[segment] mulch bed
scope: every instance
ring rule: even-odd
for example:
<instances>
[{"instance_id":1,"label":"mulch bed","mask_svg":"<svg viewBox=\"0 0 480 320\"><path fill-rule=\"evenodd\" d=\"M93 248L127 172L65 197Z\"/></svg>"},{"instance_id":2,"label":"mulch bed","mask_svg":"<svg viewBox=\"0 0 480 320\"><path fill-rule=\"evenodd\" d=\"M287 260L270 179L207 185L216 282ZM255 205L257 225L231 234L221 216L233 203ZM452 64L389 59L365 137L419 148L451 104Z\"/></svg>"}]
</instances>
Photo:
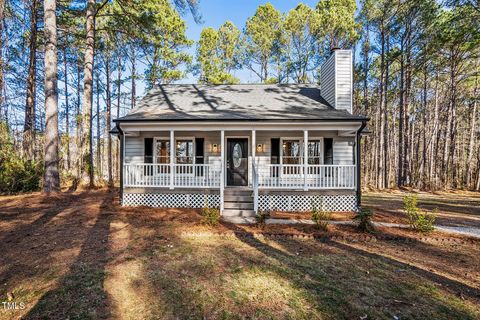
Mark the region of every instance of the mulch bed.
<instances>
[{"instance_id":1,"label":"mulch bed","mask_svg":"<svg viewBox=\"0 0 480 320\"><path fill-rule=\"evenodd\" d=\"M203 232L183 232L181 236L188 237L234 237L249 238L247 237L274 239L296 239L317 240L325 242L330 241L364 242L388 241L409 242L414 242L419 241L423 242L444 243L471 244L475 244L480 243L480 241L472 238L447 237L435 236L421 235L413 237L407 237L398 235L384 234L363 234L365 235L355 234L345 235L339 234L325 235L290 233L280 233L258 232L253 233L249 232L225 232L205 231Z\"/></svg>"}]
</instances>

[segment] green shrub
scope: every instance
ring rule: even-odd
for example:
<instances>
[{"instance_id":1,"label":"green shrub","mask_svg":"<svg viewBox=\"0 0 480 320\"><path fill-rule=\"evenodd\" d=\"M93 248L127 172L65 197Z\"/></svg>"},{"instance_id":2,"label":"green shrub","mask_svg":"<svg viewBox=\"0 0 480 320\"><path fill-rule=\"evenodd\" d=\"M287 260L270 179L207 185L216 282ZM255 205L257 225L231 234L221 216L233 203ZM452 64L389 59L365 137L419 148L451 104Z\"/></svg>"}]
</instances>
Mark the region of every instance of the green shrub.
<instances>
[{"instance_id":1,"label":"green shrub","mask_svg":"<svg viewBox=\"0 0 480 320\"><path fill-rule=\"evenodd\" d=\"M368 209L359 209L353 219L358 222L357 228L362 232L374 233L375 229L373 223L372 224L373 211Z\"/></svg>"},{"instance_id":2,"label":"green shrub","mask_svg":"<svg viewBox=\"0 0 480 320\"><path fill-rule=\"evenodd\" d=\"M36 191L40 189L41 180L43 173L43 166L41 162L35 162L28 160L22 159L13 144L7 129L6 124L0 122L0 193L12 193Z\"/></svg>"},{"instance_id":3,"label":"green shrub","mask_svg":"<svg viewBox=\"0 0 480 320\"><path fill-rule=\"evenodd\" d=\"M404 211L410 226L413 229L420 232L426 233L430 232L434 230L434 224L436 217L435 213L430 213L422 210L418 208L418 200L416 195L411 194L403 196Z\"/></svg>"},{"instance_id":4,"label":"green shrub","mask_svg":"<svg viewBox=\"0 0 480 320\"><path fill-rule=\"evenodd\" d=\"M258 211L255 217L258 225L263 226L265 225L267 219L270 218L271 213L270 212L269 210L258 210Z\"/></svg>"},{"instance_id":5,"label":"green shrub","mask_svg":"<svg viewBox=\"0 0 480 320\"><path fill-rule=\"evenodd\" d=\"M329 230L328 229L329 220L331 219L331 212L327 211L323 209L319 209L315 206L313 206L311 212L312 216L312 220L315 224L316 227L325 231Z\"/></svg>"},{"instance_id":6,"label":"green shrub","mask_svg":"<svg viewBox=\"0 0 480 320\"><path fill-rule=\"evenodd\" d=\"M219 223L220 217L220 210L217 208L213 208L205 207L203 208L202 209L202 222L207 225L210 226L215 226Z\"/></svg>"}]
</instances>

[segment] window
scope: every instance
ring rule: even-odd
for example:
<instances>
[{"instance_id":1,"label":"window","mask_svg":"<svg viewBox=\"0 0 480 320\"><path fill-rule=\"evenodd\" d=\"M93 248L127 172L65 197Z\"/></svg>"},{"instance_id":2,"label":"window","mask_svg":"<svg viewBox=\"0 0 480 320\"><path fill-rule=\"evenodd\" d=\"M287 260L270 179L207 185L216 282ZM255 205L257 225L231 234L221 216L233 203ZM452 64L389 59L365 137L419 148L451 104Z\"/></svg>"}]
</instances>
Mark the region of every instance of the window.
<instances>
[{"instance_id":1,"label":"window","mask_svg":"<svg viewBox=\"0 0 480 320\"><path fill-rule=\"evenodd\" d=\"M283 140L282 149L282 164L303 164L303 139L291 140ZM320 139L318 140L309 140L308 145L308 164L315 165L322 164L322 160L323 156L322 151L322 143Z\"/></svg>"},{"instance_id":2,"label":"window","mask_svg":"<svg viewBox=\"0 0 480 320\"><path fill-rule=\"evenodd\" d=\"M308 145L308 164L313 165L317 165L321 164L321 141L319 140L309 140Z\"/></svg>"},{"instance_id":3,"label":"window","mask_svg":"<svg viewBox=\"0 0 480 320\"><path fill-rule=\"evenodd\" d=\"M191 164L195 162L193 162L194 156L194 149L193 140L189 139L179 139L177 140L176 141L176 163L181 164Z\"/></svg>"},{"instance_id":4,"label":"window","mask_svg":"<svg viewBox=\"0 0 480 320\"><path fill-rule=\"evenodd\" d=\"M300 140L283 140L282 149L282 163L285 164L300 164L301 162L301 152L300 154L301 149Z\"/></svg>"},{"instance_id":5,"label":"window","mask_svg":"<svg viewBox=\"0 0 480 320\"><path fill-rule=\"evenodd\" d=\"M163 164L168 164L170 161L170 142L169 140L161 139L156 139L155 142L155 157L156 163Z\"/></svg>"}]
</instances>

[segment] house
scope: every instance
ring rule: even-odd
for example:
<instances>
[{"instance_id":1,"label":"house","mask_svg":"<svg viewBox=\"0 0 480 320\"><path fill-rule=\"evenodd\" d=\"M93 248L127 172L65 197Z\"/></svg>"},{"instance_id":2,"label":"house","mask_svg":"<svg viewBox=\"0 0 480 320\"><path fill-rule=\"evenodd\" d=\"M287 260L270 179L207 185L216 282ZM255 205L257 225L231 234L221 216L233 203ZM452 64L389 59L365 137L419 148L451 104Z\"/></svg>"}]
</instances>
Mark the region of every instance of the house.
<instances>
[{"instance_id":1,"label":"house","mask_svg":"<svg viewBox=\"0 0 480 320\"><path fill-rule=\"evenodd\" d=\"M219 207L223 216L250 216L259 210L308 211L314 206L333 211L354 211L360 206L360 136L369 119L352 114L352 52L348 50L335 50L321 68L321 86L308 84L288 84L194 85L177 84L161 85L151 90L126 116L114 120L121 145L121 201L124 206L184 207L192 208Z\"/></svg>"}]
</instances>

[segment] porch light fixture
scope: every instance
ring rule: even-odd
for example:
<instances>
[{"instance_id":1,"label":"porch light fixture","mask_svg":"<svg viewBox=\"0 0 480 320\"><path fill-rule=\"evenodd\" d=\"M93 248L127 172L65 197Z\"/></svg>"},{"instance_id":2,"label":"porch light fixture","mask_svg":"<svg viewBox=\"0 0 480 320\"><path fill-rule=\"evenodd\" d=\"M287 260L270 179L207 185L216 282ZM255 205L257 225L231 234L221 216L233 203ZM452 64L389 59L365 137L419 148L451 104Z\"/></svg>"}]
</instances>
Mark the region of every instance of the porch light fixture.
<instances>
[{"instance_id":1,"label":"porch light fixture","mask_svg":"<svg viewBox=\"0 0 480 320\"><path fill-rule=\"evenodd\" d=\"M219 149L218 144L212 144L211 146L211 150L214 154L215 153L219 152Z\"/></svg>"},{"instance_id":2,"label":"porch light fixture","mask_svg":"<svg viewBox=\"0 0 480 320\"><path fill-rule=\"evenodd\" d=\"M263 144L257 144L256 148L256 152L263 152L264 149Z\"/></svg>"}]
</instances>

